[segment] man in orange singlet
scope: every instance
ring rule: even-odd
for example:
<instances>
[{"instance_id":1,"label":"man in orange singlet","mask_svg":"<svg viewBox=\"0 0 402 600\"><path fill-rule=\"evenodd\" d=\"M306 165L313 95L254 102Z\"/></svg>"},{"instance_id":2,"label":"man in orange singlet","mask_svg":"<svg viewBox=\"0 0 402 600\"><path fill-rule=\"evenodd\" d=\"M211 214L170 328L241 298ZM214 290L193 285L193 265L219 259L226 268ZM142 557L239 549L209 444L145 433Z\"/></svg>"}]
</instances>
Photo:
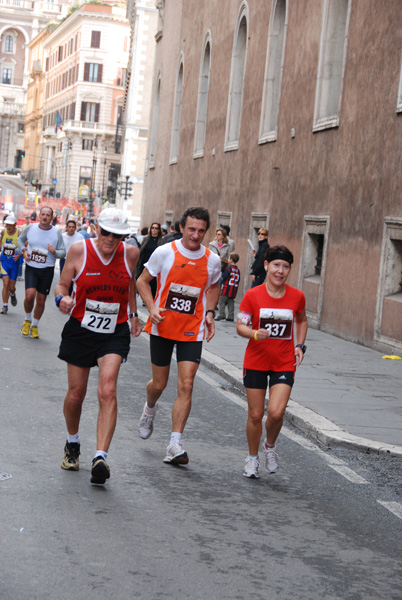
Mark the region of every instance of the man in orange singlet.
<instances>
[{"instance_id":1,"label":"man in orange singlet","mask_svg":"<svg viewBox=\"0 0 402 600\"><path fill-rule=\"evenodd\" d=\"M219 281L221 273L221 263L219 257L201 244L210 225L209 212L203 207L194 207L186 210L182 216L180 227L183 237L158 247L144 266L144 270L137 282L137 288L149 311L149 316L145 329L150 335L150 345L152 369L152 378L146 386L147 398L137 429L141 438L146 439L151 436L157 407L156 403L167 385L173 348L176 344L176 350L178 369L178 394L172 410L172 431L164 462L174 464L188 464L189 458L182 445L182 434L191 410L192 393L194 380L200 361L205 329L207 342L213 337L215 332L214 319L215 313L214 309L218 301L220 292ZM150 283L155 276L157 280L157 293L153 301Z\"/></svg>"},{"instance_id":2,"label":"man in orange singlet","mask_svg":"<svg viewBox=\"0 0 402 600\"><path fill-rule=\"evenodd\" d=\"M80 449L79 426L83 402L85 398L90 369L95 366L99 367L98 393L99 409L97 425L97 449L92 462L91 483L103 485L110 476L110 469L106 461L108 451L116 425L117 411L116 385L121 364L126 361L130 345L130 330L133 337L140 335L142 328L136 312L136 289L134 276L139 254L138 249L121 241L130 231L127 218L118 208L106 208L99 214L97 229L97 237L76 242L70 248L60 280L55 289L55 301L61 312L71 315L64 328L58 357L67 362L68 388L64 403L64 413L67 429L67 436L61 468L78 472ZM73 282L73 298L68 293Z\"/></svg>"}]
</instances>

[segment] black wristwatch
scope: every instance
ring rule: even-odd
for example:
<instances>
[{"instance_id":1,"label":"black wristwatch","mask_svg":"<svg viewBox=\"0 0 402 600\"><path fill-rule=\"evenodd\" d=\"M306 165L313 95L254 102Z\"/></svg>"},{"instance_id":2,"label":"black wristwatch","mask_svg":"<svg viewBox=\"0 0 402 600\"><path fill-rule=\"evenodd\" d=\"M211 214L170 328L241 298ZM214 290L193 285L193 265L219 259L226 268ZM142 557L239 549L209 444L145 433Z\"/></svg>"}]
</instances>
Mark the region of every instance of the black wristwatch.
<instances>
[{"instance_id":1,"label":"black wristwatch","mask_svg":"<svg viewBox=\"0 0 402 600\"><path fill-rule=\"evenodd\" d=\"M134 313L130 313L129 316L130 319L135 317L138 318L138 314L136 312Z\"/></svg>"},{"instance_id":2,"label":"black wristwatch","mask_svg":"<svg viewBox=\"0 0 402 600\"><path fill-rule=\"evenodd\" d=\"M296 347L300 348L302 350L303 354L305 354L307 349L307 346L303 344L297 344Z\"/></svg>"},{"instance_id":3,"label":"black wristwatch","mask_svg":"<svg viewBox=\"0 0 402 600\"><path fill-rule=\"evenodd\" d=\"M206 309L205 317L208 313L212 313L213 314L213 318L215 318L215 310L209 309L207 311Z\"/></svg>"},{"instance_id":4,"label":"black wristwatch","mask_svg":"<svg viewBox=\"0 0 402 600\"><path fill-rule=\"evenodd\" d=\"M59 307L61 300L63 297L63 295L57 295L55 298L55 303L57 307Z\"/></svg>"}]
</instances>

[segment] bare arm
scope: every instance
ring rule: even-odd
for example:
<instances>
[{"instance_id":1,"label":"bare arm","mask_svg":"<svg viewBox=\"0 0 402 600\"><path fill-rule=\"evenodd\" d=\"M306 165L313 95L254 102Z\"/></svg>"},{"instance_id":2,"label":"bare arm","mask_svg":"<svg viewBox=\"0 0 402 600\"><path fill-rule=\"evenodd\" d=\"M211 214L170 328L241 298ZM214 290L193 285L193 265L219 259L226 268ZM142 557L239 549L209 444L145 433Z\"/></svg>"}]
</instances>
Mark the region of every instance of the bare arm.
<instances>
[{"instance_id":1,"label":"bare arm","mask_svg":"<svg viewBox=\"0 0 402 600\"><path fill-rule=\"evenodd\" d=\"M82 266L84 258L84 248L83 243L80 242L72 245L69 250L60 280L55 288L55 296L63 296L60 302L59 307L60 311L67 315L73 307L74 302L68 293L73 279L78 273Z\"/></svg>"},{"instance_id":2,"label":"bare arm","mask_svg":"<svg viewBox=\"0 0 402 600\"><path fill-rule=\"evenodd\" d=\"M308 323L306 313L304 308L301 313L296 313L297 335L297 344L304 344L306 339L308 327ZM295 362L296 366L299 366L303 360L304 356L303 351L299 348L295 347L296 364Z\"/></svg>"},{"instance_id":3,"label":"bare arm","mask_svg":"<svg viewBox=\"0 0 402 600\"><path fill-rule=\"evenodd\" d=\"M211 310L215 310L219 299L220 293L220 288L219 281L215 282L217 283L211 285L206 293L206 311ZM213 337L215 333L215 325L213 315L212 313L207 312L205 319L205 323L207 330L207 334L206 341L209 342Z\"/></svg>"},{"instance_id":4,"label":"bare arm","mask_svg":"<svg viewBox=\"0 0 402 600\"><path fill-rule=\"evenodd\" d=\"M157 325L161 323L165 318L162 314L167 310L164 308L160 308L155 306L153 298L151 289L149 284L153 277L149 272L145 267L141 275L137 280L137 288L140 295L142 299L146 305L149 312L150 319L153 324Z\"/></svg>"},{"instance_id":5,"label":"bare arm","mask_svg":"<svg viewBox=\"0 0 402 600\"><path fill-rule=\"evenodd\" d=\"M136 295L137 291L135 279L134 275L139 256L139 250L135 247L130 245L126 245L126 255L127 259L132 275L130 282L128 302L130 314L137 312L137 308ZM142 327L138 317L130 317L130 330L133 337L139 336L142 330Z\"/></svg>"}]
</instances>

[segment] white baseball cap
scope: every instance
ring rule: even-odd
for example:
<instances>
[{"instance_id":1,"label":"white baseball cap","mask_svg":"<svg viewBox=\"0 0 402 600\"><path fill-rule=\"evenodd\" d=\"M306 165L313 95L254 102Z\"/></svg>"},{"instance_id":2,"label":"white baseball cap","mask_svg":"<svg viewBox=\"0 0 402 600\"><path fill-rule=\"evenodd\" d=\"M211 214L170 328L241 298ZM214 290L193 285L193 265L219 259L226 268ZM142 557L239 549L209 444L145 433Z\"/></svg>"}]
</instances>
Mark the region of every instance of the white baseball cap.
<instances>
[{"instance_id":1,"label":"white baseball cap","mask_svg":"<svg viewBox=\"0 0 402 600\"><path fill-rule=\"evenodd\" d=\"M103 229L111 233L117 233L115 234L126 235L132 232L129 226L127 217L122 210L115 208L106 208L99 214L98 221L98 225Z\"/></svg>"},{"instance_id":2,"label":"white baseball cap","mask_svg":"<svg viewBox=\"0 0 402 600\"><path fill-rule=\"evenodd\" d=\"M5 219L4 223L6 224L15 225L17 221L16 220L15 216L11 215L10 215Z\"/></svg>"}]
</instances>

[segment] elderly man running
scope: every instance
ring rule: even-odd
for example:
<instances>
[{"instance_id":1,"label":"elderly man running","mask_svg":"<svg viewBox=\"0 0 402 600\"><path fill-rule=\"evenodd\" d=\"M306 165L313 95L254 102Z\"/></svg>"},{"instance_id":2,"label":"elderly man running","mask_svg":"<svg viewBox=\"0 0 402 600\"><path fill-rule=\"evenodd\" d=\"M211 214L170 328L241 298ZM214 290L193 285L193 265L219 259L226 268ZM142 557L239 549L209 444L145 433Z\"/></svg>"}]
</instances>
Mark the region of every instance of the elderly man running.
<instances>
[{"instance_id":1,"label":"elderly man running","mask_svg":"<svg viewBox=\"0 0 402 600\"><path fill-rule=\"evenodd\" d=\"M80 449L79 427L82 407L86 394L90 368L99 366L98 393L99 409L97 425L97 449L92 462L91 483L103 485L110 476L110 468L106 461L108 451L115 429L117 417L117 405L116 386L121 363L126 361L130 345L130 331L133 336L139 336L142 329L136 311L136 289L134 275L139 253L138 248L122 243L123 237L131 232L126 217L119 209L109 208L100 212L97 228L97 238L86 239L74 244L70 247L60 281L55 288L56 304L64 314L71 314L64 328L58 357L67 362L68 388L64 403L64 413L67 429L67 438L61 468L78 472ZM69 294L70 285L73 281L73 299Z\"/></svg>"}]
</instances>

